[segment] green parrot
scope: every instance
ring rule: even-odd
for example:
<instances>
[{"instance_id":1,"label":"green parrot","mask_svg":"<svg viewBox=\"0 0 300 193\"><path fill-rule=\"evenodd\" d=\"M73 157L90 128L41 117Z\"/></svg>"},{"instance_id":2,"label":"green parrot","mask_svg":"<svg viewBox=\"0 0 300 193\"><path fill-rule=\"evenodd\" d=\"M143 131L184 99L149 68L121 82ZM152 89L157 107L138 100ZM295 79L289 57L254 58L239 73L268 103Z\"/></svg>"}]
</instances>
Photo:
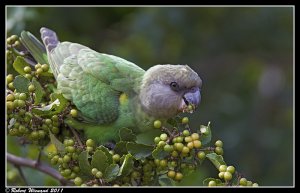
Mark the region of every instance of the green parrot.
<instances>
[{"instance_id":1,"label":"green parrot","mask_svg":"<svg viewBox=\"0 0 300 193\"><path fill-rule=\"evenodd\" d=\"M163 123L180 113L188 111L188 107L193 106L195 111L201 100L200 90L203 82L196 72L186 65L156 65L150 68L146 71L133 63L119 57L107 54L97 52L81 44L69 42L60 42L55 32L44 27L40 31L44 46L29 32L23 31L21 35L22 42L36 60L43 60L48 62L57 82L57 90L62 93L65 98L71 101L76 106L80 113L83 120L67 119L66 123L72 127L79 129L83 129L86 137L93 139L98 142L103 143L111 141L118 141L119 137L119 130L124 127L132 129L136 133L142 133L154 129L153 122L158 119Z\"/></svg>"}]
</instances>

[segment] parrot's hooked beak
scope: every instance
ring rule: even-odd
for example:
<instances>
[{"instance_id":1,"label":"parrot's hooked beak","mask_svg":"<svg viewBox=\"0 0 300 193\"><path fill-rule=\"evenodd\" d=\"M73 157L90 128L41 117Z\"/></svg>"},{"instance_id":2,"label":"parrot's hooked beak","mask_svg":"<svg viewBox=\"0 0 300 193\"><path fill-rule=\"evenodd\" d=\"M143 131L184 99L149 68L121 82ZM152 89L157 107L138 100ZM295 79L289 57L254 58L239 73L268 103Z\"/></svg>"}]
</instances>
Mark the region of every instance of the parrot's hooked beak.
<instances>
[{"instance_id":1,"label":"parrot's hooked beak","mask_svg":"<svg viewBox=\"0 0 300 193\"><path fill-rule=\"evenodd\" d=\"M197 87L195 87L191 89L191 90L184 94L184 96L183 96L180 104L179 109L181 112L186 112L193 113L199 104L201 100L201 98L200 89Z\"/></svg>"}]
</instances>

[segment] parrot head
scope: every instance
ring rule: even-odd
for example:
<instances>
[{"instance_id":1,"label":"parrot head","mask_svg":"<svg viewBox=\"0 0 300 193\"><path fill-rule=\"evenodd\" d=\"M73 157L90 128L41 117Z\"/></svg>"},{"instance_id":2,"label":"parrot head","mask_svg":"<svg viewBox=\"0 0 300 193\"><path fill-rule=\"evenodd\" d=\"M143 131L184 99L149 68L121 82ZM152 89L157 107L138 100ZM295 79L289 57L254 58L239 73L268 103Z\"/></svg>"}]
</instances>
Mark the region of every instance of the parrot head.
<instances>
[{"instance_id":1,"label":"parrot head","mask_svg":"<svg viewBox=\"0 0 300 193\"><path fill-rule=\"evenodd\" d=\"M163 118L168 119L178 114L178 113L185 112L188 107L191 106L195 108L199 105L201 99L200 90L202 85L202 81L196 72L192 70L189 66L185 65L171 65L156 65L152 67L146 71L143 77L142 84L140 88L139 98L141 102L143 110L152 116L159 118Z\"/></svg>"}]
</instances>

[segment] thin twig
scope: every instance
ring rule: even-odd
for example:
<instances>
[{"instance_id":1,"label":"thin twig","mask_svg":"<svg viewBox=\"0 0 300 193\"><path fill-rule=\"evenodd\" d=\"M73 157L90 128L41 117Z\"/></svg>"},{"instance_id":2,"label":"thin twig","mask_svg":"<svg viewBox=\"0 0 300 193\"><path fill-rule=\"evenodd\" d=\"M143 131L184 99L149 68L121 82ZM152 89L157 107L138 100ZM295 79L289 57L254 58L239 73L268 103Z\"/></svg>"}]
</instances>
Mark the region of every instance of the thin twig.
<instances>
[{"instance_id":1,"label":"thin twig","mask_svg":"<svg viewBox=\"0 0 300 193\"><path fill-rule=\"evenodd\" d=\"M33 168L44 173L49 175L56 179L63 185L71 185L71 182L67 180L57 171L53 168L43 163L36 164L36 160L33 160L16 156L12 154L8 153L6 153L7 159L7 161L11 163L20 167L21 166Z\"/></svg>"},{"instance_id":2,"label":"thin twig","mask_svg":"<svg viewBox=\"0 0 300 193\"><path fill-rule=\"evenodd\" d=\"M71 131L75 137L81 148L83 149L84 147L76 131L71 127L69 127Z\"/></svg>"},{"instance_id":3,"label":"thin twig","mask_svg":"<svg viewBox=\"0 0 300 193\"><path fill-rule=\"evenodd\" d=\"M20 166L15 164L14 166L16 167L20 175L26 186L28 185L27 181L22 170Z\"/></svg>"}]
</instances>

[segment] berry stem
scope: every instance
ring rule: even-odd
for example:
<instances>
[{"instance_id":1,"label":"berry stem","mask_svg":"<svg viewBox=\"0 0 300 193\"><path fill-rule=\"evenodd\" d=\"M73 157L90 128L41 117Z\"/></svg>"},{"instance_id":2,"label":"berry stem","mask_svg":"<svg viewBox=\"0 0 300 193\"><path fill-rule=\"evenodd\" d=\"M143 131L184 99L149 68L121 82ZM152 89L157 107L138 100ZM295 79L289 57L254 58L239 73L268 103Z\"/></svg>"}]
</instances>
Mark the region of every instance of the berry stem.
<instances>
[{"instance_id":1,"label":"berry stem","mask_svg":"<svg viewBox=\"0 0 300 193\"><path fill-rule=\"evenodd\" d=\"M15 164L14 165L17 169L21 177L25 184L25 186L28 186L28 183L21 168L19 165Z\"/></svg>"},{"instance_id":2,"label":"berry stem","mask_svg":"<svg viewBox=\"0 0 300 193\"><path fill-rule=\"evenodd\" d=\"M76 131L71 127L69 127L69 128L75 137L77 142L78 142L79 145L83 150L84 146L79 137Z\"/></svg>"}]
</instances>

